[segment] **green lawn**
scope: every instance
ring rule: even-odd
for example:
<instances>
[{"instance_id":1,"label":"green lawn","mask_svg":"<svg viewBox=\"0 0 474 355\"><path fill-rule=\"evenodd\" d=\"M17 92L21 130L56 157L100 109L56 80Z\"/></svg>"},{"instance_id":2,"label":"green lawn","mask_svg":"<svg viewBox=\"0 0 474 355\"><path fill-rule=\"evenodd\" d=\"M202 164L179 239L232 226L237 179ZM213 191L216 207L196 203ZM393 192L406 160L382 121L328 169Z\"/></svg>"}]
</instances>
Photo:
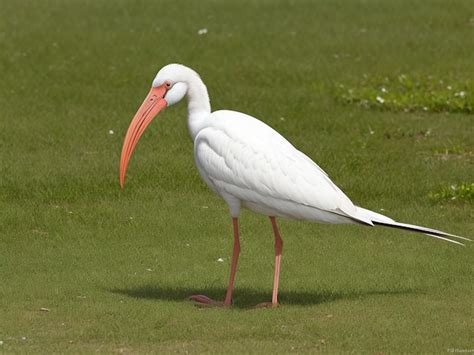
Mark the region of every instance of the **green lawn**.
<instances>
[{"instance_id":1,"label":"green lawn","mask_svg":"<svg viewBox=\"0 0 474 355\"><path fill-rule=\"evenodd\" d=\"M337 85L361 85L372 78L407 76L464 83L473 81L474 2L470 1L347 1L245 0L215 1L0 0L0 353L112 353L179 352L237 353L340 352L369 353L445 353L450 349L473 349L473 245L462 247L407 232L355 226L333 226L280 220L284 244L279 309L253 309L253 305L271 298L273 259L273 237L268 219L244 211L241 217L242 249L232 310L197 308L185 300L188 295L200 293L223 299L227 283L232 245L230 218L225 203L207 189L194 167L191 142L186 128L186 105L181 104L162 113L142 137L129 166L125 190L120 191L118 179L119 154L126 128L160 67L175 61L198 70L209 90L214 110L225 108L246 112L270 124L321 165L355 203L398 219L470 237L474 236L474 203L472 198L430 199L451 186L471 186L474 181L474 115L468 113L380 110L342 102L333 94ZM464 94L472 99L472 86ZM208 34L196 33L206 27Z\"/></svg>"}]
</instances>

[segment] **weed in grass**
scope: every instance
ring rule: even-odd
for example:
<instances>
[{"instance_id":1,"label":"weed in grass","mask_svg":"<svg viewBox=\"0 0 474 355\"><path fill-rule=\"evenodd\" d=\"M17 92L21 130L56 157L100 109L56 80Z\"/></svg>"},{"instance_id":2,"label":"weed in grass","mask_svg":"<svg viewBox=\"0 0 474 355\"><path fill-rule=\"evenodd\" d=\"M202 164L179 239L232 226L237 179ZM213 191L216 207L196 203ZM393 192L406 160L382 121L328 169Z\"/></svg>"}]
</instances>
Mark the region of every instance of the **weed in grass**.
<instances>
[{"instance_id":1,"label":"weed in grass","mask_svg":"<svg viewBox=\"0 0 474 355\"><path fill-rule=\"evenodd\" d=\"M433 148L432 151L436 157L444 161L451 160L462 160L468 162L474 161L474 151L467 149L460 145L453 145L449 146Z\"/></svg>"},{"instance_id":2,"label":"weed in grass","mask_svg":"<svg viewBox=\"0 0 474 355\"><path fill-rule=\"evenodd\" d=\"M463 155L469 153L463 146L459 145L453 145L446 147L446 146L441 148L437 147L432 149L433 153L439 155Z\"/></svg>"},{"instance_id":3,"label":"weed in grass","mask_svg":"<svg viewBox=\"0 0 474 355\"><path fill-rule=\"evenodd\" d=\"M337 101L347 104L356 104L363 107L384 110L410 112L414 111L435 112L459 112L473 114L474 100L471 89L473 83L469 80L462 81L456 80L443 80L428 76L402 74L397 77L374 77L364 76L360 83L355 85L345 84L337 84L334 89L334 94Z\"/></svg>"},{"instance_id":4,"label":"weed in grass","mask_svg":"<svg viewBox=\"0 0 474 355\"><path fill-rule=\"evenodd\" d=\"M474 183L462 183L458 184L453 184L449 186L442 187L439 191L435 192L430 192L428 196L432 200L436 202L443 201L461 201L474 202Z\"/></svg>"}]
</instances>

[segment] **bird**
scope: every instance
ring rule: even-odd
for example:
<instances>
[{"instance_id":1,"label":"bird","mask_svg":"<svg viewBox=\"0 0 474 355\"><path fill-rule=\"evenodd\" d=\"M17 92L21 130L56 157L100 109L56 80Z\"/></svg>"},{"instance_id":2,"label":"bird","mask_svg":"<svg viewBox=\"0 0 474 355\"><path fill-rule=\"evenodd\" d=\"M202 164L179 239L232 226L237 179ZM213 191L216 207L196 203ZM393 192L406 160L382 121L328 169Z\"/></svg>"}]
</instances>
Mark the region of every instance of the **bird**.
<instances>
[{"instance_id":1,"label":"bird","mask_svg":"<svg viewBox=\"0 0 474 355\"><path fill-rule=\"evenodd\" d=\"M256 305L260 307L278 307L278 294L283 244L276 219L281 218L333 224L356 224L369 227L379 226L402 229L423 234L456 244L465 245L458 240L470 241L470 239L430 228L398 222L386 216L355 205L319 165L293 145L275 130L262 121L247 114L229 110L220 110L212 112L207 88L198 73L187 66L172 63L160 69L153 80L151 89L129 125L122 148L119 175L120 185L123 190L128 163L133 151L142 134L158 113L187 97L188 115L187 124L194 147L194 159L198 172L206 184L227 203L231 217L233 233L233 248L228 287L223 301L214 300L205 295L192 295L189 299L202 306L231 306L240 248L239 227L239 214L242 207L268 217L274 234L274 249L275 255L272 300Z\"/></svg>"}]
</instances>

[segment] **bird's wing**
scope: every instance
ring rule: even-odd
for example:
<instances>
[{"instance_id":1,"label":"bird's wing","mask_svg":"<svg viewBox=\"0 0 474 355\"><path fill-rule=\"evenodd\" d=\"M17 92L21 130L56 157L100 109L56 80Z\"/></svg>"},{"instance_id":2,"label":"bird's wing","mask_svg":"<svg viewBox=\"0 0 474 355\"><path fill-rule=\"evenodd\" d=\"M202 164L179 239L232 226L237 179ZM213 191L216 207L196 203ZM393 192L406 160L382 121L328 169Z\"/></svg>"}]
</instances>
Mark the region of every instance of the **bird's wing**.
<instances>
[{"instance_id":1,"label":"bird's wing","mask_svg":"<svg viewBox=\"0 0 474 355\"><path fill-rule=\"evenodd\" d=\"M357 209L345 194L332 182L324 171L306 155L296 149L283 137L277 132L262 122L250 116L232 111L218 111L212 114L212 123L198 134L195 140L195 154L198 167L219 191L223 191L240 199L258 204L274 206L277 201L287 201L348 217L370 224L370 219L358 215Z\"/></svg>"}]
</instances>

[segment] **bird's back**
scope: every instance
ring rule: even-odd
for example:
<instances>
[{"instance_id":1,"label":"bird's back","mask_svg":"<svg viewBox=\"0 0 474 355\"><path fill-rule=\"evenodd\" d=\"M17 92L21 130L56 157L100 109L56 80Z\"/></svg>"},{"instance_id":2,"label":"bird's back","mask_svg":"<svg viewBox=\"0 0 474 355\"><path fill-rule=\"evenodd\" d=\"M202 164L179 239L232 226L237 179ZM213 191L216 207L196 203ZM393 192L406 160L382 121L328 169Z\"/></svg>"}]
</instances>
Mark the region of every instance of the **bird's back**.
<instances>
[{"instance_id":1,"label":"bird's back","mask_svg":"<svg viewBox=\"0 0 474 355\"><path fill-rule=\"evenodd\" d=\"M195 141L195 155L196 163L201 175L211 188L221 195L230 195L240 200L243 206L260 213L290 218L335 223L348 223L358 220L372 224L358 216L357 209L345 194L332 182L324 171L308 157L297 149L275 130L261 121L245 114L233 111L215 111L210 117L208 124L197 135Z\"/></svg>"}]
</instances>

